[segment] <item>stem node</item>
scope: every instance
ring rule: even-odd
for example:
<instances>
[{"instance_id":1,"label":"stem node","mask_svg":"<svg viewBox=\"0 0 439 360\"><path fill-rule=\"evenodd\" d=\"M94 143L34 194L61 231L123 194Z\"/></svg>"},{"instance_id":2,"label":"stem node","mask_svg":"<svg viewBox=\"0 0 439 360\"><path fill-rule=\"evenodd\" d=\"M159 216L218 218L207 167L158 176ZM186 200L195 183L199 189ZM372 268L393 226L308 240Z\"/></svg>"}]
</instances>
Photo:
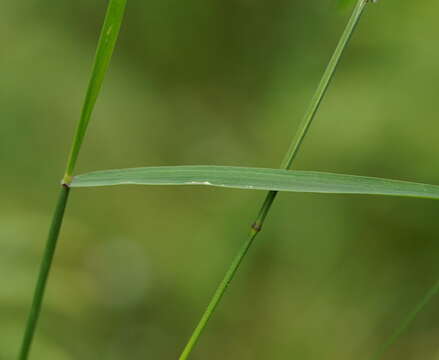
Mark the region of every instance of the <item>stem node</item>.
<instances>
[{"instance_id":1,"label":"stem node","mask_svg":"<svg viewBox=\"0 0 439 360\"><path fill-rule=\"evenodd\" d=\"M330 83L342 55L360 18L367 3L375 0L358 0L357 4L333 54L318 86L309 108L299 127L298 131L292 142L284 160L281 166L284 170L290 168L307 133L311 124L314 119ZM190 355L205 327L239 268L243 260L257 235L261 230L270 209L277 195L277 191L270 191L267 194L258 216L251 227L251 232L249 237L226 273L224 278L217 288L198 324L185 347L179 360L186 360Z\"/></svg>"},{"instance_id":2,"label":"stem node","mask_svg":"<svg viewBox=\"0 0 439 360\"><path fill-rule=\"evenodd\" d=\"M262 229L262 224L255 222L251 227L252 231L253 231L257 233L259 233Z\"/></svg>"},{"instance_id":3,"label":"stem node","mask_svg":"<svg viewBox=\"0 0 439 360\"><path fill-rule=\"evenodd\" d=\"M67 175L62 179L61 184L63 187L70 188L70 186L72 182L73 178L72 176L67 176Z\"/></svg>"}]
</instances>

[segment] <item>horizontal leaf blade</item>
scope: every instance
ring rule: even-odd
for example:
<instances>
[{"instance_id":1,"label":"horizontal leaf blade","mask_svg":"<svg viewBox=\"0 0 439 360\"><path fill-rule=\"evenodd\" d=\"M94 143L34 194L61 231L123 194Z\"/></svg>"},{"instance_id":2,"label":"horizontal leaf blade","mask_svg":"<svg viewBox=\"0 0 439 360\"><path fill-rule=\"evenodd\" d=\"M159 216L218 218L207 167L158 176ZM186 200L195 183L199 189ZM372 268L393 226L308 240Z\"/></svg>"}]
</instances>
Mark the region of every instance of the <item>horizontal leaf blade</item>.
<instances>
[{"instance_id":1,"label":"horizontal leaf blade","mask_svg":"<svg viewBox=\"0 0 439 360\"><path fill-rule=\"evenodd\" d=\"M265 190L319 193L354 194L383 195L439 199L439 186L395 180L321 172L257 168L218 166L173 166L169 167L148 167L100 171L79 175L74 177L71 187L86 187L109 186L129 184L144 185L201 185L242 189Z\"/></svg>"}]
</instances>

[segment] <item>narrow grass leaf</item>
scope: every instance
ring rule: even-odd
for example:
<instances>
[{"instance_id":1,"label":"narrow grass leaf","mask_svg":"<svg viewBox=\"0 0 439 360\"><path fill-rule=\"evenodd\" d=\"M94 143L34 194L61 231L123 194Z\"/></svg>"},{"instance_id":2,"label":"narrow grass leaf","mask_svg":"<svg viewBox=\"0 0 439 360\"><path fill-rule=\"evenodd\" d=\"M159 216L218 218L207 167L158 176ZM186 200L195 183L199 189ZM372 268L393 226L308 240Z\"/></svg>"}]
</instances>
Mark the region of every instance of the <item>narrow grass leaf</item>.
<instances>
[{"instance_id":1,"label":"narrow grass leaf","mask_svg":"<svg viewBox=\"0 0 439 360\"><path fill-rule=\"evenodd\" d=\"M98 97L107 71L113 54L123 19L127 0L110 0L97 48L91 77L85 98L80 119L74 137L66 168L66 172L64 178L64 183L68 184L71 179L87 129L90 119Z\"/></svg>"},{"instance_id":2,"label":"narrow grass leaf","mask_svg":"<svg viewBox=\"0 0 439 360\"><path fill-rule=\"evenodd\" d=\"M360 176L320 172L259 168L234 167L222 166L172 166L170 167L148 167L110 170L93 172L74 177L71 187L92 187L122 185L126 184L149 185L203 185L229 188L263 190L321 193L382 195L439 199L439 186L403 181Z\"/></svg>"}]
</instances>

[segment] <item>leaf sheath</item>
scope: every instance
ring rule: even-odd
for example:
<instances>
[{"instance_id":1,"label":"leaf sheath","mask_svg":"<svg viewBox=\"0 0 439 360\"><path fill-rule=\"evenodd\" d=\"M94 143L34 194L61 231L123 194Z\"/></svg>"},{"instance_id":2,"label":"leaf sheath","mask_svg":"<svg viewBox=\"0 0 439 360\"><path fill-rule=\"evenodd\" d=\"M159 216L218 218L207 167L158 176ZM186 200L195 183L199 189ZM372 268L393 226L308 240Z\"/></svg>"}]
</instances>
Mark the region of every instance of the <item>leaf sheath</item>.
<instances>
[{"instance_id":1,"label":"leaf sheath","mask_svg":"<svg viewBox=\"0 0 439 360\"><path fill-rule=\"evenodd\" d=\"M35 289L31 309L29 313L25 332L23 338L19 358L19 360L26 360L29 355L40 313L47 283L60 232L67 203L70 189L62 185L57 204L55 209L52 222L49 233L45 251L41 262L39 275Z\"/></svg>"}]
</instances>

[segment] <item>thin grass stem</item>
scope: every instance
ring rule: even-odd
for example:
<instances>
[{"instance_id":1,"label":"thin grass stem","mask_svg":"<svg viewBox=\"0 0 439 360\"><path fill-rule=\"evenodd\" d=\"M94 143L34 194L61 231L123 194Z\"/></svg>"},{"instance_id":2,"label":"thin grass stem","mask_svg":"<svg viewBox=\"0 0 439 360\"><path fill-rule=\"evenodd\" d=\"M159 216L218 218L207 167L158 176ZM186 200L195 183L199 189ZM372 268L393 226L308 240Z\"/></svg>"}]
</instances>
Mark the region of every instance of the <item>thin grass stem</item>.
<instances>
[{"instance_id":1,"label":"thin grass stem","mask_svg":"<svg viewBox=\"0 0 439 360\"><path fill-rule=\"evenodd\" d=\"M127 0L109 0L109 2L96 53L91 77L85 99L81 115L73 141L64 176L58 202L53 215L53 219L41 264L37 282L22 342L18 359L21 360L27 360L29 356L44 298L45 291L47 284L61 228L70 191L69 187L82 143L94 108L114 50L122 22L126 6Z\"/></svg>"},{"instance_id":2,"label":"thin grass stem","mask_svg":"<svg viewBox=\"0 0 439 360\"><path fill-rule=\"evenodd\" d=\"M52 222L49 233L44 254L42 260L39 274L36 286L34 292L33 300L29 314L19 356L19 360L25 360L28 358L34 336L35 331L41 310L42 304L47 283L58 240L70 191L68 187L62 185L57 204L54 212Z\"/></svg>"},{"instance_id":3,"label":"thin grass stem","mask_svg":"<svg viewBox=\"0 0 439 360\"><path fill-rule=\"evenodd\" d=\"M432 299L432 298L438 294L439 290L439 281L434 284L434 285L423 297L413 310L407 314L403 321L390 337L381 347L377 353L370 360L380 360L384 355L388 351L392 345L394 345L403 333L406 332L417 316L425 307Z\"/></svg>"},{"instance_id":4,"label":"thin grass stem","mask_svg":"<svg viewBox=\"0 0 439 360\"><path fill-rule=\"evenodd\" d=\"M198 340L209 320L216 308L221 299L224 295L226 290L238 269L240 265L251 246L253 242L256 237L257 233L253 233L247 240L236 256L232 264L229 268L225 276L216 290L211 300L201 318L199 322L182 353L179 358L179 360L187 359Z\"/></svg>"},{"instance_id":5,"label":"thin grass stem","mask_svg":"<svg viewBox=\"0 0 439 360\"><path fill-rule=\"evenodd\" d=\"M282 163L281 168L286 169L290 168L317 113L326 92L333 77L339 62L369 0L359 0L356 5L345 29L329 62L318 86L311 101L310 105L301 122ZM253 243L257 235L262 229L264 222L278 193L275 191L268 192L256 219L252 226L250 234L243 247L235 258L215 292L195 329L191 335L178 360L185 360L189 357L205 328L208 322L238 270L242 262Z\"/></svg>"}]
</instances>

